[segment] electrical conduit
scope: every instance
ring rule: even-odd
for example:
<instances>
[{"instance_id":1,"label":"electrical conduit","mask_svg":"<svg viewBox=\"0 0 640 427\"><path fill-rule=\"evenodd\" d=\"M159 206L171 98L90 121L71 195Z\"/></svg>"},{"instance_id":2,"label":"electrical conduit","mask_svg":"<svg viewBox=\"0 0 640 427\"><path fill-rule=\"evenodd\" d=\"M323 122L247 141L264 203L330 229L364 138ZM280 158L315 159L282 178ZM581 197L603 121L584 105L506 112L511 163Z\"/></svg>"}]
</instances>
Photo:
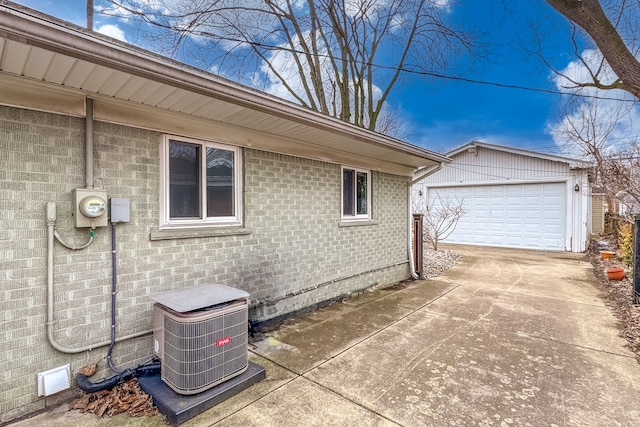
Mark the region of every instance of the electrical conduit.
<instances>
[{"instance_id":1,"label":"electrical conduit","mask_svg":"<svg viewBox=\"0 0 640 427\"><path fill-rule=\"evenodd\" d=\"M74 354L83 352L110 345L111 341L107 340L75 348L65 347L56 341L53 327L55 323L54 316L54 252L55 226L56 216L55 212L56 206L54 202L48 202L46 206L47 216L47 227L48 231L47 236L47 320L46 324L47 328L47 336L50 343L55 349L63 353ZM120 337L115 341L118 342L139 337L149 334L153 330L147 330Z\"/></svg>"},{"instance_id":2,"label":"electrical conduit","mask_svg":"<svg viewBox=\"0 0 640 427\"><path fill-rule=\"evenodd\" d=\"M56 205L54 201L46 203L47 225L47 336L50 343L55 349L63 353L73 354L91 350L109 345L111 350L114 343L146 335L153 331L148 330L123 336L115 341L115 328L113 320L114 312L114 289L112 289L112 322L111 339L75 348L65 347L56 341L53 327L55 323L54 316L54 244L56 238L64 246L72 250L79 250L88 247L94 239L94 230L90 231L90 240L84 245L76 247L66 243L55 229L56 217ZM94 127L93 118L94 108L93 99L86 97L85 143L85 182L86 188L94 188L93 164L94 160Z\"/></svg>"}]
</instances>

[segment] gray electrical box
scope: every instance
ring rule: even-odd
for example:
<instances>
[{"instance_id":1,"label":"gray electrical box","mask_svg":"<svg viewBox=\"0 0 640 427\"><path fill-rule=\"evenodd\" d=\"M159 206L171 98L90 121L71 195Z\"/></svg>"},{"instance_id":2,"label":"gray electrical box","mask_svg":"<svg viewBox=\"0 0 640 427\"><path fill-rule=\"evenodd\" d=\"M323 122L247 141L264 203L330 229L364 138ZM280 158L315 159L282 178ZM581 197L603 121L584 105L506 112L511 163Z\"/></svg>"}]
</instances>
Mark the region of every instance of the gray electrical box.
<instances>
[{"instance_id":1,"label":"gray electrical box","mask_svg":"<svg viewBox=\"0 0 640 427\"><path fill-rule=\"evenodd\" d=\"M107 204L107 191L98 189L80 189L72 190L75 210L74 214L75 222L75 227L80 228L89 228L104 227L108 225Z\"/></svg>"},{"instance_id":2,"label":"gray electrical box","mask_svg":"<svg viewBox=\"0 0 640 427\"><path fill-rule=\"evenodd\" d=\"M110 206L111 222L113 223L130 222L130 200L127 198L110 198Z\"/></svg>"}]
</instances>

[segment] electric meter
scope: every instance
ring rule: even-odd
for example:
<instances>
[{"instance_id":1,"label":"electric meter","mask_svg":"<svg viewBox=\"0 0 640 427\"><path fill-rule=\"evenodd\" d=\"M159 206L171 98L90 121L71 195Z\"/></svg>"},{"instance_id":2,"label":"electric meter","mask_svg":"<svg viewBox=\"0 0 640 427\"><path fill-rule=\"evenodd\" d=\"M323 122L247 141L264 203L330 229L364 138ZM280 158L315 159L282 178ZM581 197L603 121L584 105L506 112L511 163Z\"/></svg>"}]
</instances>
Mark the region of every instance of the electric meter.
<instances>
[{"instance_id":1,"label":"electric meter","mask_svg":"<svg viewBox=\"0 0 640 427\"><path fill-rule=\"evenodd\" d=\"M88 228L103 227L108 225L107 204L107 190L86 188L88 189L77 189L73 190L73 197L75 209L74 216L76 228Z\"/></svg>"},{"instance_id":2,"label":"electric meter","mask_svg":"<svg viewBox=\"0 0 640 427\"><path fill-rule=\"evenodd\" d=\"M89 218L97 218L106 213L106 204L105 200L100 197L96 196L87 196L80 201L79 208L81 214Z\"/></svg>"}]
</instances>

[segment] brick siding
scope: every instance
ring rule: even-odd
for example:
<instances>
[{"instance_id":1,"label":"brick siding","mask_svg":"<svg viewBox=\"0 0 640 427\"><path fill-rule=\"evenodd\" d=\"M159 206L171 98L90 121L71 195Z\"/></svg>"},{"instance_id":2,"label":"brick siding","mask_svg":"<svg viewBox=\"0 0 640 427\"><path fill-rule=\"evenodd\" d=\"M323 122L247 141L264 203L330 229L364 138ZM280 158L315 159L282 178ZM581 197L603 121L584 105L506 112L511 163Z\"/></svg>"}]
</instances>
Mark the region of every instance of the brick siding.
<instances>
[{"instance_id":1,"label":"brick siding","mask_svg":"<svg viewBox=\"0 0 640 427\"><path fill-rule=\"evenodd\" d=\"M224 283L251 293L251 320L262 322L376 285L390 284L408 277L407 246L407 178L372 171L373 212L374 226L340 226L341 165L248 149L243 149L244 225L250 234L181 239L150 240L150 234L157 230L159 221L159 148L161 133L96 121L95 126L95 180L107 190L109 197L127 197L131 203L131 222L117 226L117 336L151 330L152 315L150 295L171 289L209 283ZM0 106L0 265L0 424L68 399L75 390L44 398L37 398L36 373L69 363L74 373L83 365L99 362L102 369L95 378L113 375L105 367L106 347L78 354L63 354L53 349L46 338L46 262L47 234L45 206L48 201L57 202L57 231L71 244L82 245L89 238L87 229L74 229L71 190L84 187L84 119ZM111 272L111 227L96 229L94 242L84 250L72 251L55 242L54 273L55 338L61 345L73 348L109 339ZM152 339L149 335L116 344L114 352L115 365L126 368L152 357Z\"/></svg>"}]
</instances>

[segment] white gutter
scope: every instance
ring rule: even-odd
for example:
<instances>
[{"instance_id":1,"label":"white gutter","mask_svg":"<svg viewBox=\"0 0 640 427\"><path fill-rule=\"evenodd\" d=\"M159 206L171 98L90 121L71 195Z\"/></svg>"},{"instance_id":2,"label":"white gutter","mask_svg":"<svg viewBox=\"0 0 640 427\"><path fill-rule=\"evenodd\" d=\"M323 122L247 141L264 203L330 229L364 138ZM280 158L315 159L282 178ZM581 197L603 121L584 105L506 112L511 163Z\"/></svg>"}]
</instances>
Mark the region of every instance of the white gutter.
<instances>
[{"instance_id":1,"label":"white gutter","mask_svg":"<svg viewBox=\"0 0 640 427\"><path fill-rule=\"evenodd\" d=\"M443 167L443 163L439 163L434 169L430 169L428 170L411 181L412 186L418 182L431 175L437 172Z\"/></svg>"}]
</instances>

